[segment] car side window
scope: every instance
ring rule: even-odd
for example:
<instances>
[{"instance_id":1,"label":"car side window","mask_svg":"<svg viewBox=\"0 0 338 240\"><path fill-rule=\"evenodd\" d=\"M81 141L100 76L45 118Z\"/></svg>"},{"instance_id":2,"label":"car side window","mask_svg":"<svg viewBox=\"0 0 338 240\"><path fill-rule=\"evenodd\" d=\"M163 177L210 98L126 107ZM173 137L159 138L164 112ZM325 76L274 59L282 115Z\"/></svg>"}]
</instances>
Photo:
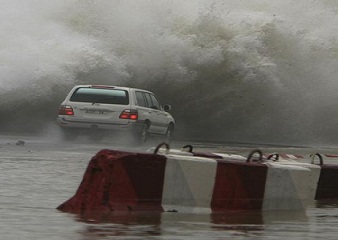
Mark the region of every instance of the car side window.
<instances>
[{"instance_id":1,"label":"car side window","mask_svg":"<svg viewBox=\"0 0 338 240\"><path fill-rule=\"evenodd\" d=\"M146 101L144 97L144 94L141 92L137 91L136 93L136 97L138 105L143 107L147 107Z\"/></svg>"},{"instance_id":2,"label":"car side window","mask_svg":"<svg viewBox=\"0 0 338 240\"><path fill-rule=\"evenodd\" d=\"M151 108L158 109L160 110L161 108L159 103L155 97L154 95L149 95L151 96L152 104Z\"/></svg>"},{"instance_id":3,"label":"car side window","mask_svg":"<svg viewBox=\"0 0 338 240\"><path fill-rule=\"evenodd\" d=\"M138 105L141 106L154 109L161 109L161 105L160 104L153 94L148 93L146 92L142 92L138 91L137 93L136 91L136 97Z\"/></svg>"},{"instance_id":4,"label":"car side window","mask_svg":"<svg viewBox=\"0 0 338 240\"><path fill-rule=\"evenodd\" d=\"M143 93L145 97L147 106L149 108L151 108L153 104L152 103L151 97L149 93Z\"/></svg>"}]
</instances>

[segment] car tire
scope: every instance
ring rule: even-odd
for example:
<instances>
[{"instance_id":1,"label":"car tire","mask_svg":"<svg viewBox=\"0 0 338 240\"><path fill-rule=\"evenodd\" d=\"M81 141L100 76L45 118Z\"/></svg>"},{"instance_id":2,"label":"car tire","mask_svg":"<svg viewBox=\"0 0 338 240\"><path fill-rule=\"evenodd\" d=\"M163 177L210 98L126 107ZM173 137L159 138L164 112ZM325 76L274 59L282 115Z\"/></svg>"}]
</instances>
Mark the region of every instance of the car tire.
<instances>
[{"instance_id":1,"label":"car tire","mask_svg":"<svg viewBox=\"0 0 338 240\"><path fill-rule=\"evenodd\" d=\"M130 142L133 146L138 147L143 145L147 142L149 135L149 131L148 133L149 127L149 123L148 123L141 126L140 127L140 128L136 130L136 129L131 133L131 137Z\"/></svg>"},{"instance_id":2,"label":"car tire","mask_svg":"<svg viewBox=\"0 0 338 240\"><path fill-rule=\"evenodd\" d=\"M168 144L169 143L172 141L172 138L174 130L174 125L172 124L170 124L167 129L165 136L165 140Z\"/></svg>"},{"instance_id":3,"label":"car tire","mask_svg":"<svg viewBox=\"0 0 338 240\"><path fill-rule=\"evenodd\" d=\"M149 124L145 124L142 129L139 136L139 143L141 144L145 144L147 142L149 135L148 131L149 129Z\"/></svg>"}]
</instances>

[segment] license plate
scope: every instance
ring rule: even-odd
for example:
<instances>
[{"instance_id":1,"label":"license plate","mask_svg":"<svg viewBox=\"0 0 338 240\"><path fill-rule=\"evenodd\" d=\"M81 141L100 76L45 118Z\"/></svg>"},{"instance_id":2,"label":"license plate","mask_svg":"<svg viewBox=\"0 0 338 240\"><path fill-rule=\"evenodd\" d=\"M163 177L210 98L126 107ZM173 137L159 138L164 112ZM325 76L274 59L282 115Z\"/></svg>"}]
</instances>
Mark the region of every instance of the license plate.
<instances>
[{"instance_id":1,"label":"license plate","mask_svg":"<svg viewBox=\"0 0 338 240\"><path fill-rule=\"evenodd\" d=\"M106 115L108 114L108 110L91 109L87 109L84 111L88 114L93 114Z\"/></svg>"}]
</instances>

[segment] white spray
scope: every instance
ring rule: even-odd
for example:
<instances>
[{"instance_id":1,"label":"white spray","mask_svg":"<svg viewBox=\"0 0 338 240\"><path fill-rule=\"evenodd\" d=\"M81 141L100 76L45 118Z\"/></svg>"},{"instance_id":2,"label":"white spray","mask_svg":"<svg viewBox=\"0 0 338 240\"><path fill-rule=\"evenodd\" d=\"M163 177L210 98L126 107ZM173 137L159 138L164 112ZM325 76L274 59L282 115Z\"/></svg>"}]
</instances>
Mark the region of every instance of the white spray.
<instances>
[{"instance_id":1,"label":"white spray","mask_svg":"<svg viewBox=\"0 0 338 240\"><path fill-rule=\"evenodd\" d=\"M179 121L177 134L200 138L218 139L235 141L317 143L326 141L335 141L333 132L338 116L336 91L338 70L338 2L330 0L313 1L305 0L296 1L196 0L181 1L147 0L140 1L130 0L51 0L2 0L0 12L0 122L5 126L34 126L34 122L51 121L61 100L72 85L80 83L92 83L130 85L149 88L159 93L161 98L173 105L174 113Z\"/></svg>"}]
</instances>

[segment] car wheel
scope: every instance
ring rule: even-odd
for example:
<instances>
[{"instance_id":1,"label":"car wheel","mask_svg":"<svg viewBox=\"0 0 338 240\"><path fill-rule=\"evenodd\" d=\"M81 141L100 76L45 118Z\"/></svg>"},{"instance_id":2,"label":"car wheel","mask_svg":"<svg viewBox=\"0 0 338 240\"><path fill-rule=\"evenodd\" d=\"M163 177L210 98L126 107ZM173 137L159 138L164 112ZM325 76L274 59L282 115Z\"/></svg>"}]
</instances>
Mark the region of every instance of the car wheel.
<instances>
[{"instance_id":1,"label":"car wheel","mask_svg":"<svg viewBox=\"0 0 338 240\"><path fill-rule=\"evenodd\" d=\"M166 140L169 144L171 142L174 129L174 126L171 124L170 124L167 129L165 137L165 142Z\"/></svg>"},{"instance_id":2,"label":"car wheel","mask_svg":"<svg viewBox=\"0 0 338 240\"><path fill-rule=\"evenodd\" d=\"M146 142L148 139L148 135L149 125L147 124L145 124L142 129L139 137L140 141L141 144L147 143Z\"/></svg>"}]
</instances>

